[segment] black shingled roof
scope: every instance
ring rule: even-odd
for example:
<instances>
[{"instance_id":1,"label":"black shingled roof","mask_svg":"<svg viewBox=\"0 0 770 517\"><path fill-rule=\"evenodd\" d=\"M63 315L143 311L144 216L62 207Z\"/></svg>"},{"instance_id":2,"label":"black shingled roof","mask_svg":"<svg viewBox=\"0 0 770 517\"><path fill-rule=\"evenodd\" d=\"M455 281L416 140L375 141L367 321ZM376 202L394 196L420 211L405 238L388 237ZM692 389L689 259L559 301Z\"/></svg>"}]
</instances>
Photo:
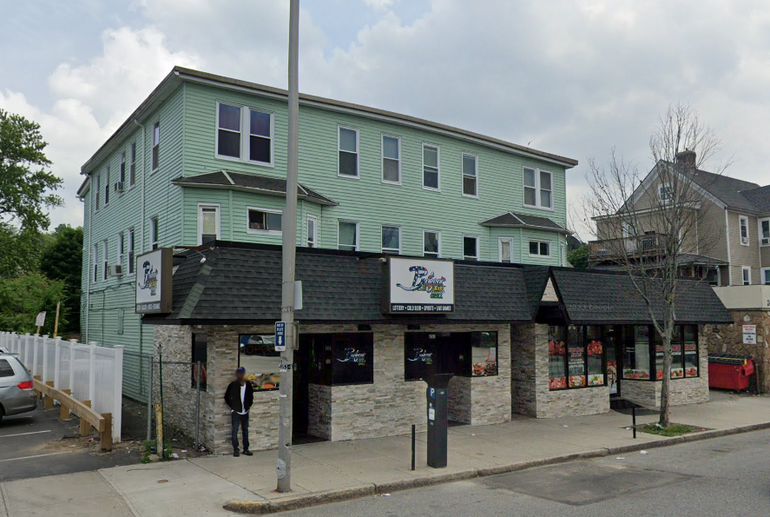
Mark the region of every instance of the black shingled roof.
<instances>
[{"instance_id":1,"label":"black shingled roof","mask_svg":"<svg viewBox=\"0 0 770 517\"><path fill-rule=\"evenodd\" d=\"M549 218L538 216L511 212L507 212L503 214L479 223L481 226L496 227L523 228L554 230L564 233L569 233L565 228Z\"/></svg>"},{"instance_id":2,"label":"black shingled roof","mask_svg":"<svg viewBox=\"0 0 770 517\"><path fill-rule=\"evenodd\" d=\"M706 190L711 194L725 203L728 207L753 212L757 210L752 202L743 195L742 192L751 189L755 189L760 186L754 183L727 176L698 169L691 177L700 186Z\"/></svg>"},{"instance_id":3,"label":"black shingled roof","mask_svg":"<svg viewBox=\"0 0 770 517\"><path fill-rule=\"evenodd\" d=\"M770 214L770 186L763 186L765 187L756 188L740 192L755 208L760 215Z\"/></svg>"},{"instance_id":4,"label":"black shingled roof","mask_svg":"<svg viewBox=\"0 0 770 517\"><path fill-rule=\"evenodd\" d=\"M185 177L179 177L172 180L173 184L189 187L202 187L252 191L262 194L285 197L286 185L285 179L253 174L221 170L214 172ZM298 190L298 197L324 205L334 206L338 203L310 188L300 183Z\"/></svg>"}]
</instances>

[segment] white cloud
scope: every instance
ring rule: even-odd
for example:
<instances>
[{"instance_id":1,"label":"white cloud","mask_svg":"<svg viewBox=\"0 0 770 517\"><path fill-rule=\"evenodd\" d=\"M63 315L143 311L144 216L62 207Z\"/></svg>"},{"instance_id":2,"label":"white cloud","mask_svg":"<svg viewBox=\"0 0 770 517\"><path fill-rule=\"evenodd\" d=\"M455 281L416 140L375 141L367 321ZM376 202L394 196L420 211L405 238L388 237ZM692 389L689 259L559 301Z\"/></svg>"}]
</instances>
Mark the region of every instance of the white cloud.
<instances>
[{"instance_id":1,"label":"white cloud","mask_svg":"<svg viewBox=\"0 0 770 517\"><path fill-rule=\"evenodd\" d=\"M383 11L393 7L396 3L395 0L363 0L364 4L371 8L372 8L378 11Z\"/></svg>"}]
</instances>

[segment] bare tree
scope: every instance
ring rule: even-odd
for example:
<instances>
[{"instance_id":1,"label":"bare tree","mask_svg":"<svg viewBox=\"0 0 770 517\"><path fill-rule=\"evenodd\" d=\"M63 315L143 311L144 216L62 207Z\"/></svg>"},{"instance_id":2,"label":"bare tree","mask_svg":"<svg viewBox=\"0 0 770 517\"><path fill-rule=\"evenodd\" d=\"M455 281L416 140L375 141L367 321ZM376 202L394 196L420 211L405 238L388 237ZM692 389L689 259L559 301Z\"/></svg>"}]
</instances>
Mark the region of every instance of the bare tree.
<instances>
[{"instance_id":1,"label":"bare tree","mask_svg":"<svg viewBox=\"0 0 770 517\"><path fill-rule=\"evenodd\" d=\"M704 203L709 182L717 176L702 171L701 166L712 158L720 143L711 128L701 123L696 112L688 105L671 105L650 137L649 144L654 166L649 174L641 178L636 167L626 161L613 150L607 165L601 166L590 160L587 176L589 191L583 202L585 211L596 224L597 244L606 262L627 273L636 292L646 305L649 316L662 343L663 357L660 414L660 426L669 426L671 372L672 366L672 339L675 329L677 302L689 288L681 280L684 272L703 281L705 275L689 261L693 256L707 255L720 239L720 229L709 222L708 213L710 203ZM723 164L714 174L719 175L727 167Z\"/></svg>"}]
</instances>

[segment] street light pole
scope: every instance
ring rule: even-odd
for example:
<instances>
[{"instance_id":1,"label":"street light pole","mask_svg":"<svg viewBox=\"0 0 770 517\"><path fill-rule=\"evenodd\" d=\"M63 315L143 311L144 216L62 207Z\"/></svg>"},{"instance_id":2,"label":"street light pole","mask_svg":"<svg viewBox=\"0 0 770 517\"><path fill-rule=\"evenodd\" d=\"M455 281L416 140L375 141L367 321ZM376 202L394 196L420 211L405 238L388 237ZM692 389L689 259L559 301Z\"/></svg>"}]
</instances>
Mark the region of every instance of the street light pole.
<instances>
[{"instance_id":1,"label":"street light pole","mask_svg":"<svg viewBox=\"0 0 770 517\"><path fill-rule=\"evenodd\" d=\"M286 200L282 218L282 298L281 309L282 321L286 321L286 348L281 354L279 397L280 410L279 419L279 444L277 466L277 492L291 492L291 446L293 426L292 421L294 349L296 341L294 321L294 296L297 220L298 154L299 95L298 90L299 6L299 0L290 0L289 60L288 73L288 141L286 191Z\"/></svg>"}]
</instances>

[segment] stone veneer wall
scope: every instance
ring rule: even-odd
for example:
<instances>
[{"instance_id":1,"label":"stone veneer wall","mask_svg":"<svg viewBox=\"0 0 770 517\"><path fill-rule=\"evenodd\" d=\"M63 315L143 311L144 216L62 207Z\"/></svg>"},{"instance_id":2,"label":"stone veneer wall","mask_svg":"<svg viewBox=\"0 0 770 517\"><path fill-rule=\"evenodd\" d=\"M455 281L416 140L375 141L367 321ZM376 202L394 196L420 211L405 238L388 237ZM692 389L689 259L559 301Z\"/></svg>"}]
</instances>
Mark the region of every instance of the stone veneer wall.
<instances>
[{"instance_id":1,"label":"stone veneer wall","mask_svg":"<svg viewBox=\"0 0 770 517\"><path fill-rule=\"evenodd\" d=\"M309 432L314 435L335 441L389 436L409 433L414 423L421 432L426 429L426 382L404 381L404 325L374 325L374 384L335 387L310 385ZM214 453L230 452L230 413L223 400L223 395L238 363L238 334L272 334L273 326L216 326L194 327L156 326L156 343L163 342L165 353L190 358L193 332L205 332L208 337L207 391L202 397L203 405L201 435L203 443ZM482 330L498 332L498 377L458 378L459 384L470 384L470 414L466 417L474 426L510 421L510 325L474 325L446 324L442 325L422 325L419 332L458 332ZM278 391L256 392L250 420L250 440L252 450L270 449L278 445ZM306 324L301 327L301 333L358 332L358 325L322 325ZM186 413L179 416L179 422L193 422Z\"/></svg>"},{"instance_id":2,"label":"stone veneer wall","mask_svg":"<svg viewBox=\"0 0 770 517\"><path fill-rule=\"evenodd\" d=\"M472 400L472 379L468 377L453 377L449 383L447 391L447 401L448 419L451 421L469 424L472 422L471 406Z\"/></svg>"},{"instance_id":3,"label":"stone veneer wall","mask_svg":"<svg viewBox=\"0 0 770 517\"><path fill-rule=\"evenodd\" d=\"M512 375L512 412L543 418L550 418L599 414L609 412L609 387L596 387L550 391L549 384L548 325L524 324L512 327L511 340L513 352L511 361Z\"/></svg>"}]
</instances>

